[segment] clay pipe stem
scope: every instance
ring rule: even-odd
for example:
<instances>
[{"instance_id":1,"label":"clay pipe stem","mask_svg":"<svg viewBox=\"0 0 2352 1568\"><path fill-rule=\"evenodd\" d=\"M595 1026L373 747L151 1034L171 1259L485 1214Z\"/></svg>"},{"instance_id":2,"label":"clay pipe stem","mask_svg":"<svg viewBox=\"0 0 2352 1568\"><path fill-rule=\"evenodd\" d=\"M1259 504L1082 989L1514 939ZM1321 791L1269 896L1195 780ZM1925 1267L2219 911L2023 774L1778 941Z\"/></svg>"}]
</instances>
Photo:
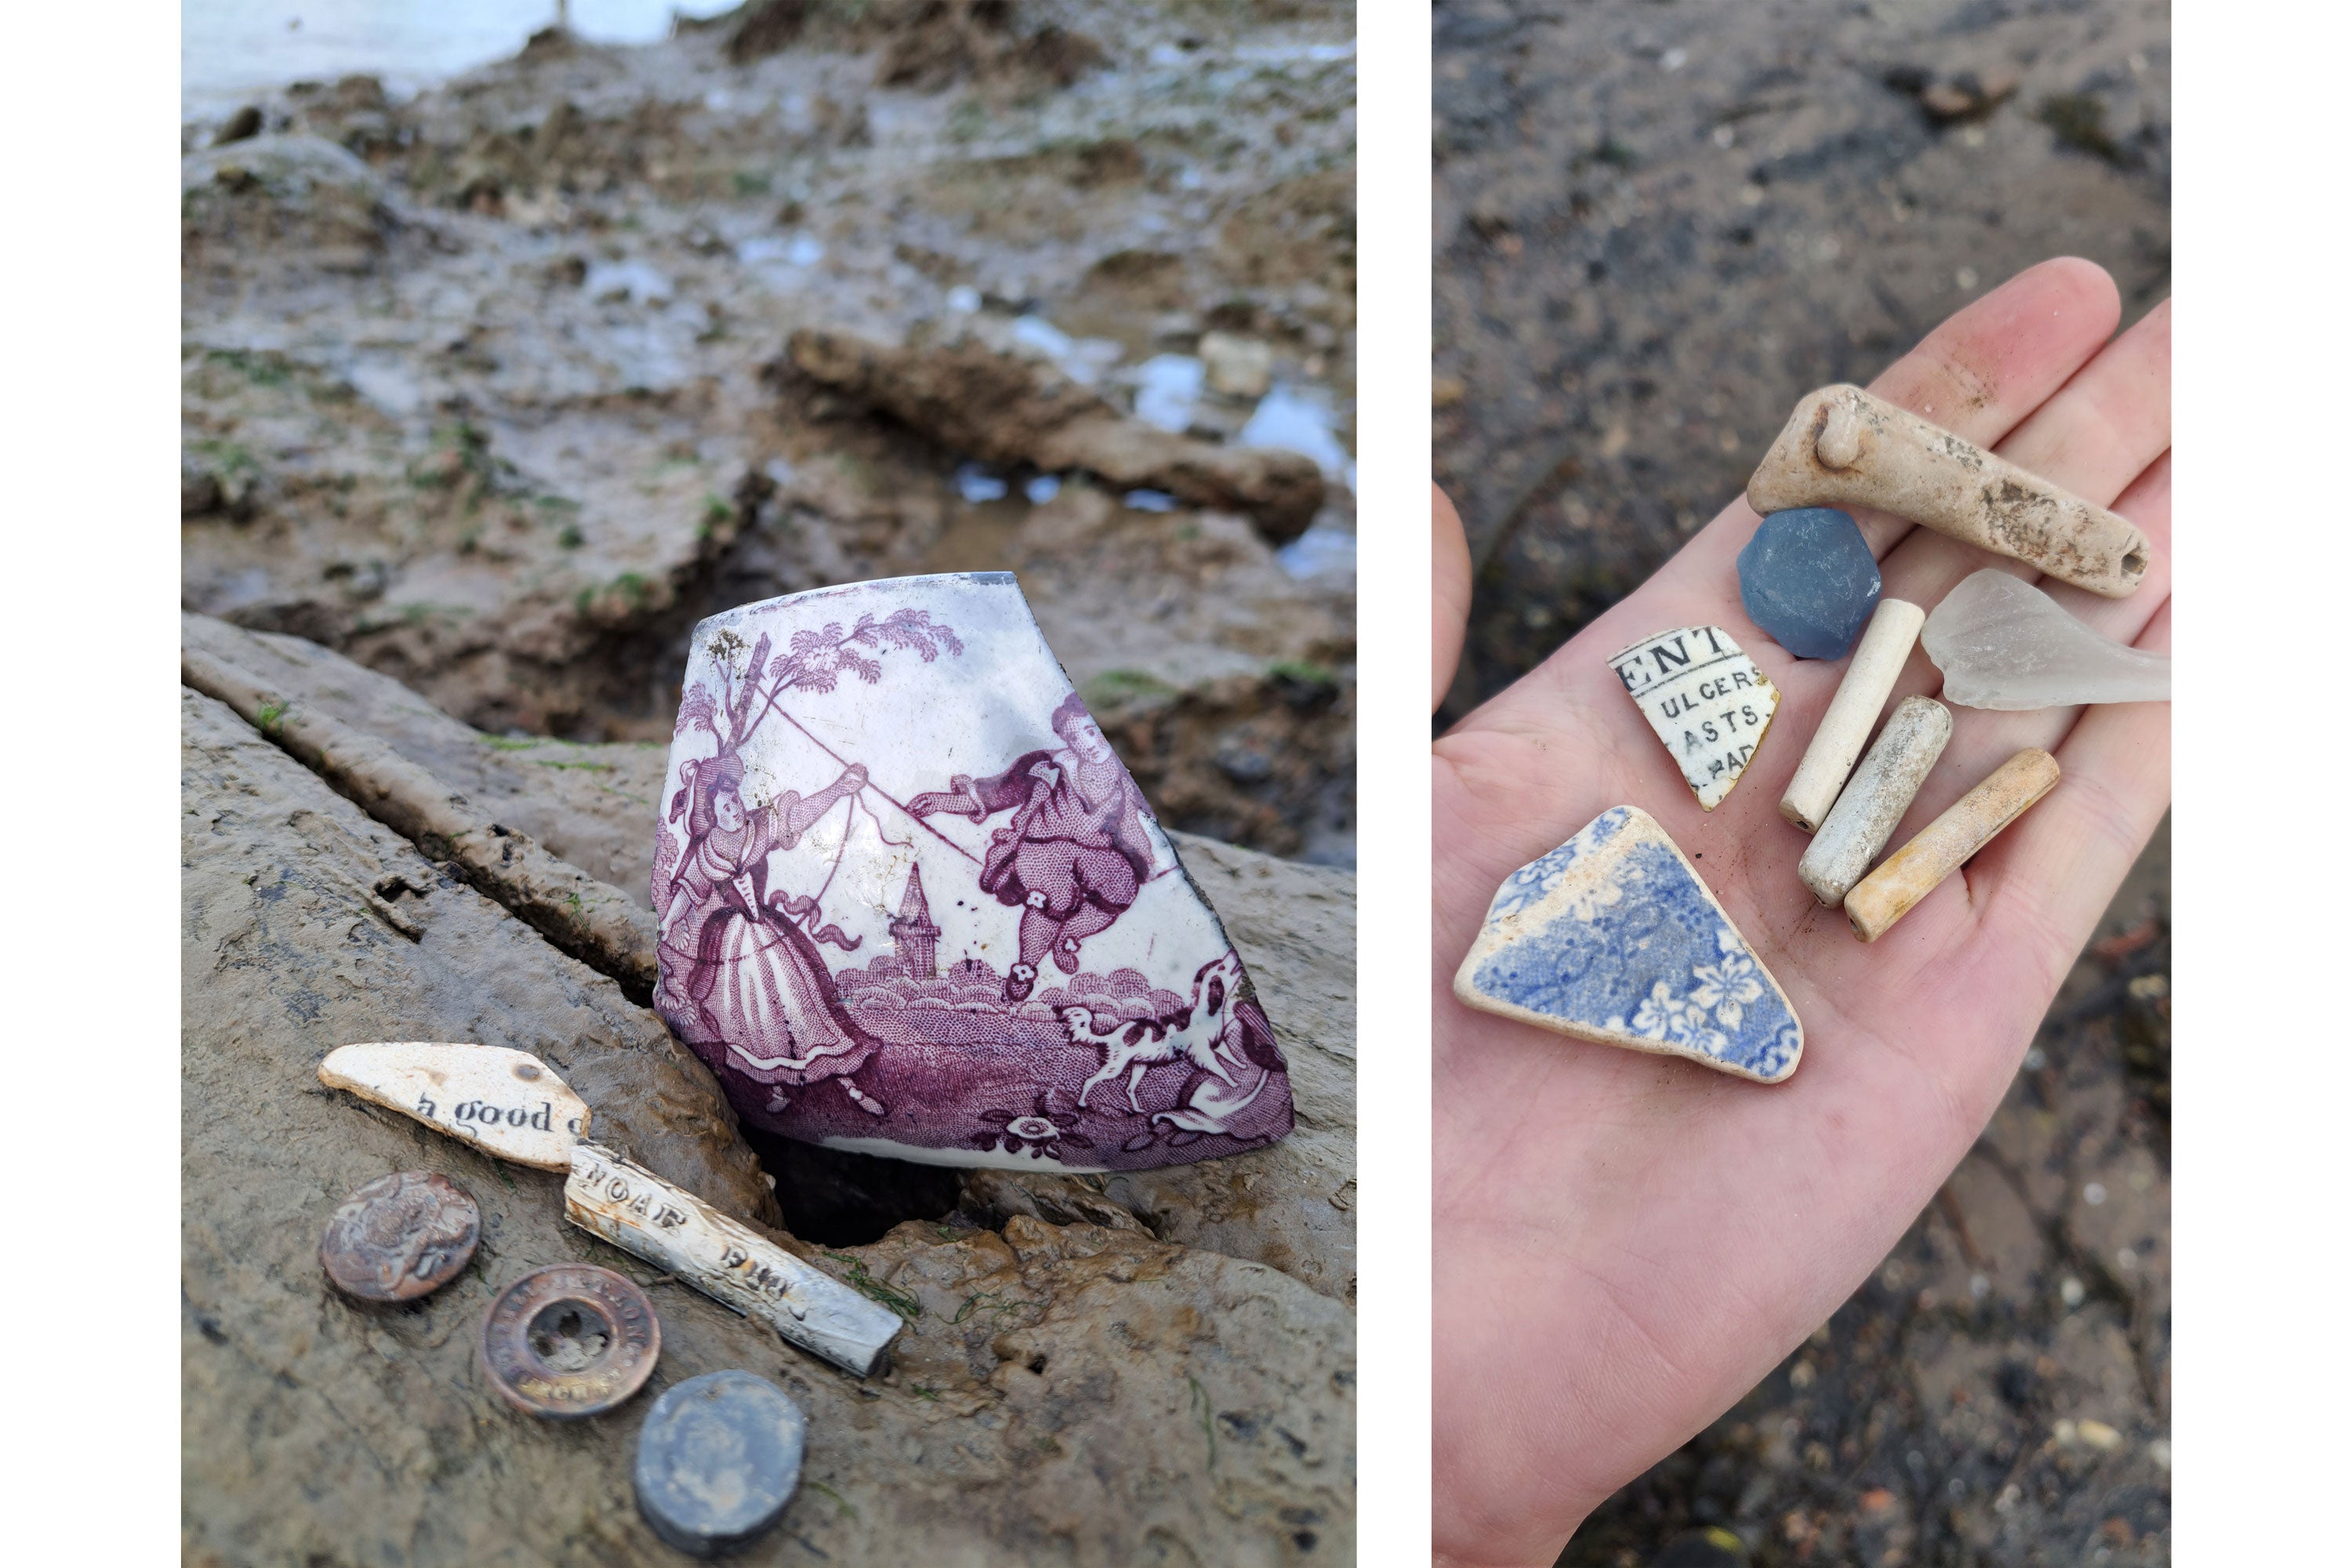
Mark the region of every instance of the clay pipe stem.
<instances>
[{"instance_id":1,"label":"clay pipe stem","mask_svg":"<svg viewBox=\"0 0 2352 1568\"><path fill-rule=\"evenodd\" d=\"M1920 606L1900 599L1882 598L1863 635L1843 679L1780 804L1780 816L1804 831L1814 832L1836 801L1918 637L1927 615Z\"/></svg>"},{"instance_id":2,"label":"clay pipe stem","mask_svg":"<svg viewBox=\"0 0 2352 1568\"><path fill-rule=\"evenodd\" d=\"M2150 561L2147 536L2130 522L1855 385L1839 384L1818 389L1802 399L1748 482L1748 500L1759 514L1810 506L1873 507L1988 551L2026 563L2046 574L2111 598L2126 597L2137 588Z\"/></svg>"},{"instance_id":3,"label":"clay pipe stem","mask_svg":"<svg viewBox=\"0 0 2352 1568\"><path fill-rule=\"evenodd\" d=\"M1799 864L1799 878L1824 907L1835 907L1864 876L1901 820L1949 739L1953 724L1949 710L1932 699L1915 696L1899 704L1862 764L1844 787Z\"/></svg>"},{"instance_id":4,"label":"clay pipe stem","mask_svg":"<svg viewBox=\"0 0 2352 1568\"><path fill-rule=\"evenodd\" d=\"M1853 930L1863 942L1874 942L1947 878L2054 786L2060 775L2059 764L2048 752L2032 748L2021 751L1927 826L1848 893L1843 903Z\"/></svg>"}]
</instances>

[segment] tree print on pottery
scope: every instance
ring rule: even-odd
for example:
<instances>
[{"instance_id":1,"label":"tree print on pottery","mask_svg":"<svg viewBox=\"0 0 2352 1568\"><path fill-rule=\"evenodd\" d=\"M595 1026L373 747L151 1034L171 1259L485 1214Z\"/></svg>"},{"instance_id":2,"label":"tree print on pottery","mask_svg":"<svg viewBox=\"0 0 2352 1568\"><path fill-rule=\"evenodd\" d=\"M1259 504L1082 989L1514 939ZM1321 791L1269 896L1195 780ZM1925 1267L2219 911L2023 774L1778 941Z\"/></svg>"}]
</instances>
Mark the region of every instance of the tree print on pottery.
<instances>
[{"instance_id":1,"label":"tree print on pottery","mask_svg":"<svg viewBox=\"0 0 2352 1568\"><path fill-rule=\"evenodd\" d=\"M1149 1168L1236 1152L1282 1138L1293 1124L1286 1066L1241 960L1125 769L1052 656L1010 573L888 579L789 595L714 616L697 627L656 831L652 894L661 927L656 1010L716 1073L747 1123L808 1142L936 1163L1090 1171Z\"/></svg>"}]
</instances>

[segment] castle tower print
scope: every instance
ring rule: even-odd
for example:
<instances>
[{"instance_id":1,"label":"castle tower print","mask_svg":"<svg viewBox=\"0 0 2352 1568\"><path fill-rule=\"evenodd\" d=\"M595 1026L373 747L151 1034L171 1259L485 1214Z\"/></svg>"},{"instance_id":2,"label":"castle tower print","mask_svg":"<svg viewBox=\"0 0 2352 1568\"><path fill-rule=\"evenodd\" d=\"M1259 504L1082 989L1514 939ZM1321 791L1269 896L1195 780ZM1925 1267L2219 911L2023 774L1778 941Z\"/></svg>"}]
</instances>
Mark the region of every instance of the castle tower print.
<instances>
[{"instance_id":1,"label":"castle tower print","mask_svg":"<svg viewBox=\"0 0 2352 1568\"><path fill-rule=\"evenodd\" d=\"M907 976L922 982L937 978L937 943L940 931L930 921L921 879L920 864L911 867L907 886L897 914L888 924L898 960Z\"/></svg>"}]
</instances>

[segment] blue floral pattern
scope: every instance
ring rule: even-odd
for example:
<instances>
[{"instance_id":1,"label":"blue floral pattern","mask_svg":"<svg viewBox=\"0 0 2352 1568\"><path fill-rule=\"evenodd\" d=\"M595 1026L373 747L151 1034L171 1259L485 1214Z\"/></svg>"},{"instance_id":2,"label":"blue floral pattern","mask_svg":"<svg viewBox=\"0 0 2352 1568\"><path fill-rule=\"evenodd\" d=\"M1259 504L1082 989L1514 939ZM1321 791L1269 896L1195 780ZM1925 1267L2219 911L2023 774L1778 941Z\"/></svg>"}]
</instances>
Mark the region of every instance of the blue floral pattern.
<instances>
[{"instance_id":1,"label":"blue floral pattern","mask_svg":"<svg viewBox=\"0 0 2352 1568\"><path fill-rule=\"evenodd\" d=\"M1786 999L1691 867L1648 816L1622 806L1603 814L1575 838L1507 879L1494 901L1478 947L1464 970L1465 1000L1490 999L1514 1011L1558 1020L1567 1032L1626 1044L1646 1042L1748 1076L1774 1081L1792 1071L1802 1047L1801 1028ZM1632 840L1605 857L1594 852L1631 831Z\"/></svg>"},{"instance_id":2,"label":"blue floral pattern","mask_svg":"<svg viewBox=\"0 0 2352 1568\"><path fill-rule=\"evenodd\" d=\"M1570 866L1580 858L1591 854L1613 839L1630 819L1631 807L1619 806L1603 813L1568 842L1507 877L1491 904L1487 918L1490 923L1543 901L1560 885ZM1592 910L1618 901L1622 889L1592 882L1588 896L1592 901L1581 907Z\"/></svg>"}]
</instances>

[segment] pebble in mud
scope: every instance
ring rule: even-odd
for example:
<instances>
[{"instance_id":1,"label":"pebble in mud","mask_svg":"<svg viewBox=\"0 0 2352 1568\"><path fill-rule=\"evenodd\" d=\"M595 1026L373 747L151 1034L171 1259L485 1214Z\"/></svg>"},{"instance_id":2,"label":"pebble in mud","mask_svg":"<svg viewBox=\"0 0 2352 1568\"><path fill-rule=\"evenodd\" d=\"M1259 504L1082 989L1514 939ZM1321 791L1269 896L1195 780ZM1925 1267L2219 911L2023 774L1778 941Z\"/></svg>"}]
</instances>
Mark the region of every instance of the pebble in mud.
<instances>
[{"instance_id":1,"label":"pebble in mud","mask_svg":"<svg viewBox=\"0 0 2352 1568\"><path fill-rule=\"evenodd\" d=\"M774 1384L746 1371L726 1370L688 1379L661 1394L639 1432L632 1476L638 1507L648 1526L667 1543L692 1556L708 1559L749 1544L776 1524L797 1489L806 1441L806 1418L796 1404Z\"/></svg>"}]
</instances>

